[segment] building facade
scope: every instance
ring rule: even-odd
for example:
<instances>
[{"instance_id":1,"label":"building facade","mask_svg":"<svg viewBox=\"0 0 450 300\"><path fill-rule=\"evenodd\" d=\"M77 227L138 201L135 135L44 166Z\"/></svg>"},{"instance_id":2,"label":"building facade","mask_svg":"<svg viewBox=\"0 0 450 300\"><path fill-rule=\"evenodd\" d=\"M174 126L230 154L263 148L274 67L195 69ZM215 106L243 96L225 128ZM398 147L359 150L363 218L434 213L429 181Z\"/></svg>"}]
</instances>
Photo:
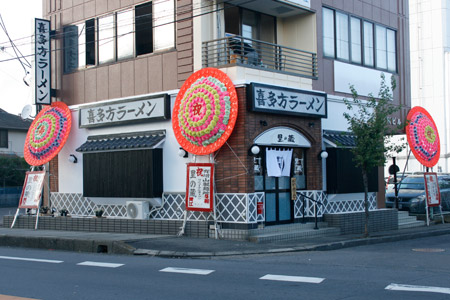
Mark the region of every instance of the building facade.
<instances>
[{"instance_id":1,"label":"building facade","mask_svg":"<svg viewBox=\"0 0 450 300\"><path fill-rule=\"evenodd\" d=\"M448 17L449 1L419 1L413 0L409 2L411 43L410 41L411 63L411 106L421 106L429 112L436 124L440 139L440 159L432 171L450 173L449 146L450 131L449 71L449 27L450 21ZM399 168L408 172L427 171L418 161L411 154L406 165L409 148L398 156Z\"/></svg>"},{"instance_id":2,"label":"building facade","mask_svg":"<svg viewBox=\"0 0 450 300\"><path fill-rule=\"evenodd\" d=\"M135 217L132 212L136 207L142 218L178 222L216 223L223 229L247 229L278 224L293 223L319 214L362 210L361 184L357 184L348 150L340 141L351 138L342 115L345 107L342 98L351 96L347 86L354 84L362 96L377 92L381 73L391 74L396 78L398 88L394 93L394 103L409 107L408 28L407 1L339 1L222 1L192 0L118 1L46 0L44 4L45 18L49 19L54 30L52 68L52 86L57 92L54 101L63 101L71 108L73 121L72 131L64 148L50 164L51 204L59 209L65 207L75 215L92 215L97 207L105 208L108 217ZM235 127L225 145L211 156L183 155L172 128L171 113L179 90L189 76L202 68L216 68L227 74L234 84L238 100L238 114ZM186 163L193 162L214 162L216 200L214 213L185 211ZM381 189L376 171L371 191L376 193ZM379 206L373 196L371 208ZM142 208L142 202L149 204L149 211ZM404 110L396 118L403 120Z\"/></svg>"}]
</instances>

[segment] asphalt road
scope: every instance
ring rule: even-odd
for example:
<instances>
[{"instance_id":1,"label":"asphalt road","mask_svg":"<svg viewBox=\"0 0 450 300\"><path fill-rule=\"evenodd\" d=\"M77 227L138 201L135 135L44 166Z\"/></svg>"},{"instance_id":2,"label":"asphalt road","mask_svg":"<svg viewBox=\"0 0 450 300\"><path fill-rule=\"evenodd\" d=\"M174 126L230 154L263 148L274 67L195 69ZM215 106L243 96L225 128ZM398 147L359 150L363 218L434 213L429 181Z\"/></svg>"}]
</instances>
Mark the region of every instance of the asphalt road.
<instances>
[{"instance_id":1,"label":"asphalt road","mask_svg":"<svg viewBox=\"0 0 450 300\"><path fill-rule=\"evenodd\" d=\"M241 256L210 259L167 259L144 256L123 256L21 249L0 247L0 299L6 295L37 299L256 299L384 299L450 299L450 235L322 252L306 252L277 255Z\"/></svg>"}]
</instances>

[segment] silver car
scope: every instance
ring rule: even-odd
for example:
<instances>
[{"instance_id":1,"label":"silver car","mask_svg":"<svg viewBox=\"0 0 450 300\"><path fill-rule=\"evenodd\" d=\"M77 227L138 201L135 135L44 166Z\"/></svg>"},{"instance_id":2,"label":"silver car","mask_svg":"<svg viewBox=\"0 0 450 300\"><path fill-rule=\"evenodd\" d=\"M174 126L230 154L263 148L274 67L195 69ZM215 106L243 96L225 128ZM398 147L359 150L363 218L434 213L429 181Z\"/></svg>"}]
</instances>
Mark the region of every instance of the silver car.
<instances>
[{"instance_id":1,"label":"silver car","mask_svg":"<svg viewBox=\"0 0 450 300\"><path fill-rule=\"evenodd\" d=\"M398 198L398 205L399 210L407 210L413 213L421 214L425 212L425 200L426 196L424 178L424 174L420 175L410 175L403 179L399 185ZM441 197L441 205L443 211L450 211L450 175L438 175L438 180ZM395 208L395 195L394 190L390 192L386 193L386 208Z\"/></svg>"}]
</instances>

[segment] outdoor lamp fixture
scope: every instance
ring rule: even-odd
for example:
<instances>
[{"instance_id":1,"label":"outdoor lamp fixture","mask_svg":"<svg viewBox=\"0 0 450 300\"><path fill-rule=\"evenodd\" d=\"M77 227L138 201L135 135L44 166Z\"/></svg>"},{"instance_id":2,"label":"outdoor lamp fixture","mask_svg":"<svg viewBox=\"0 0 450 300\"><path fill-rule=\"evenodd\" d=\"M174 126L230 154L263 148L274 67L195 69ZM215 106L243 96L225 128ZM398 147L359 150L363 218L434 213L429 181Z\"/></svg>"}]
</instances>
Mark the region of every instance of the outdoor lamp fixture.
<instances>
[{"instance_id":1,"label":"outdoor lamp fixture","mask_svg":"<svg viewBox=\"0 0 450 300\"><path fill-rule=\"evenodd\" d=\"M180 147L178 152L178 156L185 158L189 157L188 156L188 152L181 147Z\"/></svg>"},{"instance_id":2,"label":"outdoor lamp fixture","mask_svg":"<svg viewBox=\"0 0 450 300\"><path fill-rule=\"evenodd\" d=\"M259 145L253 144L248 151L248 155L251 156L255 156L259 154L260 152L260 147L258 146Z\"/></svg>"},{"instance_id":3,"label":"outdoor lamp fixture","mask_svg":"<svg viewBox=\"0 0 450 300\"><path fill-rule=\"evenodd\" d=\"M260 125L263 126L268 126L268 125L267 121L263 120L260 120Z\"/></svg>"},{"instance_id":4,"label":"outdoor lamp fixture","mask_svg":"<svg viewBox=\"0 0 450 300\"><path fill-rule=\"evenodd\" d=\"M328 156L328 152L325 151L327 150L323 150L319 153L318 157L319 161L321 159L326 159Z\"/></svg>"},{"instance_id":5,"label":"outdoor lamp fixture","mask_svg":"<svg viewBox=\"0 0 450 300\"><path fill-rule=\"evenodd\" d=\"M68 159L69 161L70 162L75 164L75 162L76 164L78 160L77 158L74 154L70 154Z\"/></svg>"}]
</instances>

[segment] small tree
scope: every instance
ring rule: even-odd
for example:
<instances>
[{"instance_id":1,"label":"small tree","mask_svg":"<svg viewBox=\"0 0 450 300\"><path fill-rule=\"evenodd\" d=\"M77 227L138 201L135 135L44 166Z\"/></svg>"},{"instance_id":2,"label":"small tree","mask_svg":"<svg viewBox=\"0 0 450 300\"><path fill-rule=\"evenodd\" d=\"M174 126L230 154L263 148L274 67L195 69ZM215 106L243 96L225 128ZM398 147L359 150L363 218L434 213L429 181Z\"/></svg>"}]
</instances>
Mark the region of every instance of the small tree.
<instances>
[{"instance_id":1,"label":"small tree","mask_svg":"<svg viewBox=\"0 0 450 300\"><path fill-rule=\"evenodd\" d=\"M349 112L343 114L349 124L349 129L354 134L356 142L356 146L351 150L354 155L354 160L357 166L361 168L364 188L365 230L364 234L367 238L369 234L369 213L368 190L368 171L375 167L384 165L389 153L398 153L404 148L405 144L395 144L389 143L390 136L394 134L396 130L388 123L388 117L400 110L400 107L392 104L393 97L392 94L396 86L395 78L391 77L391 89L387 86L384 74L382 73L380 90L377 98L370 94L367 100L360 100L357 92L353 85L350 86L353 101L343 99ZM403 124L398 127L404 127Z\"/></svg>"}]
</instances>

